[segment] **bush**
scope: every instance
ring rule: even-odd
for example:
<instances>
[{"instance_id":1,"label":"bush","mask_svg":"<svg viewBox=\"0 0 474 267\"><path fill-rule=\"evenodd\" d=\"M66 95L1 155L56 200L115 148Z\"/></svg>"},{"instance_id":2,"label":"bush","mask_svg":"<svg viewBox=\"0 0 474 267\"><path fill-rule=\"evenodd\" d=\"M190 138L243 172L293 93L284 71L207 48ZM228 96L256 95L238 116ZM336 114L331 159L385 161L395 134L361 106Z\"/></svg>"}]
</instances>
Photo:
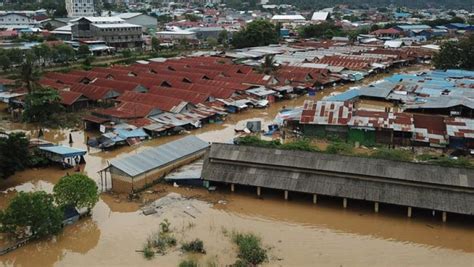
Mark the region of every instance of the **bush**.
<instances>
[{"instance_id":1,"label":"bush","mask_svg":"<svg viewBox=\"0 0 474 267\"><path fill-rule=\"evenodd\" d=\"M171 247L176 246L177 242L175 237L171 235L161 232L160 233L156 233L149 237L147 241L147 245L152 248L154 248L160 253L165 253L168 248Z\"/></svg>"},{"instance_id":2,"label":"bush","mask_svg":"<svg viewBox=\"0 0 474 267\"><path fill-rule=\"evenodd\" d=\"M371 156L375 158L376 158L399 161L412 161L413 159L413 155L411 152L404 150L400 150L381 148L372 154Z\"/></svg>"},{"instance_id":3,"label":"bush","mask_svg":"<svg viewBox=\"0 0 474 267\"><path fill-rule=\"evenodd\" d=\"M191 259L189 260L184 260L180 262L179 267L197 267L198 265L198 264L195 260L191 260Z\"/></svg>"},{"instance_id":4,"label":"bush","mask_svg":"<svg viewBox=\"0 0 474 267\"><path fill-rule=\"evenodd\" d=\"M330 144L329 144L327 148L326 147L326 152L332 154L336 154L349 155L353 154L353 149L352 145L346 143L340 142L334 142Z\"/></svg>"},{"instance_id":5,"label":"bush","mask_svg":"<svg viewBox=\"0 0 474 267\"><path fill-rule=\"evenodd\" d=\"M238 233L234 233L232 239L234 243L238 246L239 251L238 255L239 259L236 263L236 266L242 266L257 265L262 263L268 259L267 252L264 248L261 247L261 242L260 238L251 233L244 234Z\"/></svg>"},{"instance_id":6,"label":"bush","mask_svg":"<svg viewBox=\"0 0 474 267\"><path fill-rule=\"evenodd\" d=\"M235 143L239 145L243 145L260 147L271 148L278 148L281 144L279 140L275 140L269 141L262 140L257 136L244 136L246 137L242 137L236 138Z\"/></svg>"},{"instance_id":7,"label":"bush","mask_svg":"<svg viewBox=\"0 0 474 267\"><path fill-rule=\"evenodd\" d=\"M195 240L185 243L182 245L181 249L186 252L201 253L205 254L206 253L204 249L203 241L199 239L195 239Z\"/></svg>"},{"instance_id":8,"label":"bush","mask_svg":"<svg viewBox=\"0 0 474 267\"><path fill-rule=\"evenodd\" d=\"M145 244L143 250L143 255L147 260L151 260L153 257L154 259L155 253L151 247L147 244Z\"/></svg>"}]
</instances>

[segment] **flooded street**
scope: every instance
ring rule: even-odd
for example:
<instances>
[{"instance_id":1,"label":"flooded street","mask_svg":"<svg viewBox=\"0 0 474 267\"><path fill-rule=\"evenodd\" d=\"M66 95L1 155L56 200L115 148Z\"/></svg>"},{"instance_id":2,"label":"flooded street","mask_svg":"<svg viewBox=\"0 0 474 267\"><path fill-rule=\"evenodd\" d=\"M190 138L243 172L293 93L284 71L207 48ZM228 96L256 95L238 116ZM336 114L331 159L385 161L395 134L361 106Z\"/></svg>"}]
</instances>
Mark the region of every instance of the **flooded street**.
<instances>
[{"instance_id":1,"label":"flooded street","mask_svg":"<svg viewBox=\"0 0 474 267\"><path fill-rule=\"evenodd\" d=\"M149 262L137 250L141 250L148 236L159 229L159 223L168 218L178 243L198 238L203 240L207 254L190 256L197 258L202 266L212 263L222 266L234 263L236 259L236 249L228 236L230 231L252 232L260 236L265 247L269 249L269 261L267 266L474 266L474 223L471 217L468 222L453 217L444 225L439 218L414 212L414 218L408 220L404 211L381 205L381 213L375 214L368 203L349 202L349 208L345 210L337 200L322 198L317 206L304 196L295 196L289 201L284 201L282 196L272 192L263 192L263 199L258 199L252 191L237 188L237 193L230 193L227 187L211 193L202 189L176 188L166 185L158 184L138 202L131 202L110 194L103 194L91 217L68 227L56 237L31 243L0 258L4 266L177 266L181 259L189 258L176 247L163 256L157 256ZM265 129L281 108L301 106L305 99L319 99L335 91L343 91L360 84L351 84L327 90L312 97L307 96L273 104L270 108L249 110L238 114L230 114L223 123L207 125L190 133L210 142L228 142L235 136L234 128L243 128L247 121L261 120ZM69 171L58 168L48 168L21 171L1 183L0 205L3 209L18 191L51 190L54 184ZM117 156L132 153L182 137L181 135L154 139L132 147L123 147L107 152L91 149L85 157L86 163L84 172L99 182L97 171L107 166L107 161ZM149 201L163 197L171 192L176 192L191 199L162 208L162 213L145 216L141 214L140 208ZM67 145L70 131L74 140L73 147L87 149L84 142L91 133L66 130L50 130L43 133L46 140ZM37 136L38 130L35 126L9 123L1 120L0 128L26 130L33 137ZM183 212L192 206L194 218ZM364 84L384 77L380 75L366 80Z\"/></svg>"}]
</instances>

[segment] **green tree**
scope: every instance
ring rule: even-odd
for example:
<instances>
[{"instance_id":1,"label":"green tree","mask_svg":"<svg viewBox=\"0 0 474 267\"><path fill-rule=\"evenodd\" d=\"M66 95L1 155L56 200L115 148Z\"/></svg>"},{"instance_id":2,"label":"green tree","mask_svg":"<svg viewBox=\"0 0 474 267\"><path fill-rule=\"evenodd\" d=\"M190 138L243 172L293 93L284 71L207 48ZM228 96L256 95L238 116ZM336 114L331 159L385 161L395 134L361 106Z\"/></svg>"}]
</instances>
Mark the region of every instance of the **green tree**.
<instances>
[{"instance_id":1,"label":"green tree","mask_svg":"<svg viewBox=\"0 0 474 267\"><path fill-rule=\"evenodd\" d=\"M212 37L208 37L206 40L207 44L211 47L215 47L219 44L217 40L218 39L216 39Z\"/></svg>"},{"instance_id":2,"label":"green tree","mask_svg":"<svg viewBox=\"0 0 474 267\"><path fill-rule=\"evenodd\" d=\"M436 68L443 69L461 69L474 70L474 36L472 35L468 38L463 39L458 42L450 42L444 43L441 47L440 51L433 57L433 62Z\"/></svg>"},{"instance_id":3,"label":"green tree","mask_svg":"<svg viewBox=\"0 0 474 267\"><path fill-rule=\"evenodd\" d=\"M35 57L40 64L46 64L46 63L51 57L51 49L48 45L44 44L40 44L42 45L34 46L32 49L33 53L35 56Z\"/></svg>"},{"instance_id":4,"label":"green tree","mask_svg":"<svg viewBox=\"0 0 474 267\"><path fill-rule=\"evenodd\" d=\"M185 14L185 18L190 21L193 22L201 21L199 20L202 19L198 16L194 14Z\"/></svg>"},{"instance_id":5,"label":"green tree","mask_svg":"<svg viewBox=\"0 0 474 267\"><path fill-rule=\"evenodd\" d=\"M95 205L98 201L99 197L98 192L98 188L96 184L92 179L85 175L81 174L72 174L61 178L58 183L54 186L53 190L55 199L57 204L62 207L71 206L79 208L87 208L89 212Z\"/></svg>"},{"instance_id":6,"label":"green tree","mask_svg":"<svg viewBox=\"0 0 474 267\"><path fill-rule=\"evenodd\" d=\"M26 122L40 122L44 123L52 121L55 114L63 110L60 101L61 99L59 94L56 90L48 88L39 88L33 91L26 95L25 100L25 106L23 116L23 120Z\"/></svg>"},{"instance_id":7,"label":"green tree","mask_svg":"<svg viewBox=\"0 0 474 267\"><path fill-rule=\"evenodd\" d=\"M91 52L88 45L85 45L83 44L79 46L77 53L79 57L87 57L91 55Z\"/></svg>"},{"instance_id":8,"label":"green tree","mask_svg":"<svg viewBox=\"0 0 474 267\"><path fill-rule=\"evenodd\" d=\"M342 29L339 27L330 22L324 22L326 23L308 25L300 28L299 31L300 36L304 38L331 38L334 36L340 36L342 33Z\"/></svg>"},{"instance_id":9,"label":"green tree","mask_svg":"<svg viewBox=\"0 0 474 267\"><path fill-rule=\"evenodd\" d=\"M226 46L228 45L229 38L229 34L227 30L222 30L219 34L217 40L219 44Z\"/></svg>"},{"instance_id":10,"label":"green tree","mask_svg":"<svg viewBox=\"0 0 474 267\"><path fill-rule=\"evenodd\" d=\"M54 47L53 48L53 58L55 62L60 63L67 63L73 60L75 56L75 52L73 48L70 46L65 44L61 44Z\"/></svg>"},{"instance_id":11,"label":"green tree","mask_svg":"<svg viewBox=\"0 0 474 267\"><path fill-rule=\"evenodd\" d=\"M257 46L265 46L271 44L278 43L278 36L276 32L275 27L273 24L266 20L258 20L251 22L243 29L233 34L232 45L236 48L241 48Z\"/></svg>"},{"instance_id":12,"label":"green tree","mask_svg":"<svg viewBox=\"0 0 474 267\"><path fill-rule=\"evenodd\" d=\"M58 233L60 231L63 218L63 214L61 210L54 205L54 200L53 196L42 191L27 193L19 192L12 200L7 208L0 214L1 232L14 234L18 237L31 236L38 238Z\"/></svg>"},{"instance_id":13,"label":"green tree","mask_svg":"<svg viewBox=\"0 0 474 267\"><path fill-rule=\"evenodd\" d=\"M0 133L0 178L4 179L12 175L17 171L22 170L28 165L29 157L29 152L28 150L29 142L24 133L12 133L8 134L4 133Z\"/></svg>"},{"instance_id":14,"label":"green tree","mask_svg":"<svg viewBox=\"0 0 474 267\"><path fill-rule=\"evenodd\" d=\"M20 68L19 79L21 83L23 83L25 87L26 87L29 94L37 87L37 83L40 77L40 74L38 69L34 63L34 55L30 53L28 53L27 55L26 53L25 61L21 64Z\"/></svg>"},{"instance_id":15,"label":"green tree","mask_svg":"<svg viewBox=\"0 0 474 267\"><path fill-rule=\"evenodd\" d=\"M151 42L152 51L154 52L158 52L160 49L160 42L157 37L152 37Z\"/></svg>"},{"instance_id":16,"label":"green tree","mask_svg":"<svg viewBox=\"0 0 474 267\"><path fill-rule=\"evenodd\" d=\"M11 62L8 56L4 54L1 54L0 57L0 64L3 70L6 71L11 68Z\"/></svg>"}]
</instances>

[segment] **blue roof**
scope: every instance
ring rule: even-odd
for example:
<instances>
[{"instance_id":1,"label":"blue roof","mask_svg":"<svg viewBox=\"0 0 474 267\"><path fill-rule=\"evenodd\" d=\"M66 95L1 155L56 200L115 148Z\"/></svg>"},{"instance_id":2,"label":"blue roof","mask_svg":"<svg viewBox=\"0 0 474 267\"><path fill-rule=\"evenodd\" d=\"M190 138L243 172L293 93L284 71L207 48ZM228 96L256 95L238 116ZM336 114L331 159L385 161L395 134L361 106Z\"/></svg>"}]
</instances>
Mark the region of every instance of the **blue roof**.
<instances>
[{"instance_id":1,"label":"blue roof","mask_svg":"<svg viewBox=\"0 0 474 267\"><path fill-rule=\"evenodd\" d=\"M117 135L124 139L140 137L138 138L147 138L148 136L142 128L138 128L136 129L131 130L127 129L116 129Z\"/></svg>"},{"instance_id":2,"label":"blue roof","mask_svg":"<svg viewBox=\"0 0 474 267\"><path fill-rule=\"evenodd\" d=\"M333 96L327 98L324 100L331 101L342 102L350 100L355 98L359 96L360 94L360 90L358 89L352 89L343 93Z\"/></svg>"},{"instance_id":3,"label":"blue roof","mask_svg":"<svg viewBox=\"0 0 474 267\"><path fill-rule=\"evenodd\" d=\"M79 149L65 146L61 146L57 145L59 146L49 146L39 147L40 150L59 155L63 157L68 157L81 156L87 154L86 150Z\"/></svg>"},{"instance_id":4,"label":"blue roof","mask_svg":"<svg viewBox=\"0 0 474 267\"><path fill-rule=\"evenodd\" d=\"M431 27L427 25L423 25L419 24L421 25L397 25L396 27L401 29L405 31L412 30L422 30L431 29Z\"/></svg>"}]
</instances>

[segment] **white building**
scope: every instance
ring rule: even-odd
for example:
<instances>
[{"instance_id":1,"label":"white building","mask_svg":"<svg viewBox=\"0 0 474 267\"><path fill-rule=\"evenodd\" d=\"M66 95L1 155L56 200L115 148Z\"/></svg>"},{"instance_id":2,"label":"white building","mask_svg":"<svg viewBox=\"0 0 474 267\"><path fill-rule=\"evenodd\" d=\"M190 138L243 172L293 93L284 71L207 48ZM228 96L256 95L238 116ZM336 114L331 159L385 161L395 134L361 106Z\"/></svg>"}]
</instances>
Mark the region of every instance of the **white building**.
<instances>
[{"instance_id":1,"label":"white building","mask_svg":"<svg viewBox=\"0 0 474 267\"><path fill-rule=\"evenodd\" d=\"M95 12L94 7L94 0L65 0L66 8L69 17L94 16Z\"/></svg>"},{"instance_id":2,"label":"white building","mask_svg":"<svg viewBox=\"0 0 474 267\"><path fill-rule=\"evenodd\" d=\"M39 24L33 18L25 15L21 13L3 13L5 14L0 14L0 29L15 30L29 28L37 26Z\"/></svg>"},{"instance_id":3,"label":"white building","mask_svg":"<svg viewBox=\"0 0 474 267\"><path fill-rule=\"evenodd\" d=\"M271 19L272 22L288 23L301 24L305 23L306 21L306 19L301 15L274 15Z\"/></svg>"}]
</instances>

